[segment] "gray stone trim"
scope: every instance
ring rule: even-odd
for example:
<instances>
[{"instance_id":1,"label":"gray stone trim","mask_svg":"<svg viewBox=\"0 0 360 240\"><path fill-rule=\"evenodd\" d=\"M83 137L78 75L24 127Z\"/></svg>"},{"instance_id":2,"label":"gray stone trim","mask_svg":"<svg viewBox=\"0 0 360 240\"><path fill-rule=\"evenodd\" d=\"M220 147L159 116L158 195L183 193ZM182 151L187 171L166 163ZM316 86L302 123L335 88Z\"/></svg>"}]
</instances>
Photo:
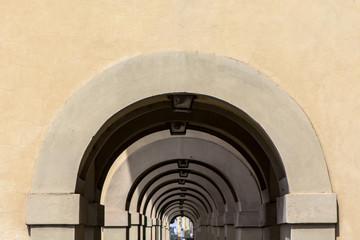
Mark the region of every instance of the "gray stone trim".
<instances>
[{"instance_id":1,"label":"gray stone trim","mask_svg":"<svg viewBox=\"0 0 360 240\"><path fill-rule=\"evenodd\" d=\"M88 202L79 195L75 194L80 162L89 143L102 124L117 112L135 102L152 96L177 92L186 92L207 95L224 101L242 110L261 126L277 148L286 172L286 178L280 179L281 191L280 195L286 195L278 199L278 223L284 223L281 227L281 239L333 240L335 235L336 209L336 196L332 192L325 160L316 134L304 112L291 98L274 83L252 68L236 60L203 53L175 52L166 52L140 56L121 62L95 77L78 90L67 102L54 119L47 133L42 146L36 168L31 193L27 198L26 223L31 226L32 240L53 239L82 239L83 229L82 224L88 224L88 212L93 215L94 207L88 211ZM260 239L260 228L240 228L236 229L236 235L230 239ZM115 236L115 230L109 228L107 240ZM101 224L101 221L89 221L91 225ZM253 213L249 219L260 220ZM159 234L161 228L155 227L157 234ZM319 223L330 223L320 227ZM118 229L123 234L124 228ZM228 239L232 231L228 231ZM156 222L157 227L162 222Z\"/></svg>"},{"instance_id":2,"label":"gray stone trim","mask_svg":"<svg viewBox=\"0 0 360 240\"><path fill-rule=\"evenodd\" d=\"M167 52L139 56L122 62L114 66L95 77L77 91L67 102L54 119L45 137L39 157L34 177L32 193L63 193L74 192L77 179L77 172L82 156L90 141L102 124L119 110L139 100L156 95L174 92L189 92L209 95L227 102L246 112L249 116L262 126L273 142L282 158L287 176L288 189L284 189L284 193L307 192L331 192L331 187L325 161L315 132L306 116L299 106L283 91L274 83L249 66L235 60L210 54L185 52Z\"/></svg>"},{"instance_id":3,"label":"gray stone trim","mask_svg":"<svg viewBox=\"0 0 360 240\"><path fill-rule=\"evenodd\" d=\"M301 194L297 193L295 194L288 194L284 196L277 199L277 214L278 218L277 221L279 224L288 223L294 224L317 223L337 223L337 208L336 195L329 193L311 194L307 193Z\"/></svg>"},{"instance_id":4,"label":"gray stone trim","mask_svg":"<svg viewBox=\"0 0 360 240\"><path fill-rule=\"evenodd\" d=\"M76 225L83 224L87 223L87 211L88 205L87 201L83 197L78 194L29 194L26 199L26 224L31 225Z\"/></svg>"}]
</instances>

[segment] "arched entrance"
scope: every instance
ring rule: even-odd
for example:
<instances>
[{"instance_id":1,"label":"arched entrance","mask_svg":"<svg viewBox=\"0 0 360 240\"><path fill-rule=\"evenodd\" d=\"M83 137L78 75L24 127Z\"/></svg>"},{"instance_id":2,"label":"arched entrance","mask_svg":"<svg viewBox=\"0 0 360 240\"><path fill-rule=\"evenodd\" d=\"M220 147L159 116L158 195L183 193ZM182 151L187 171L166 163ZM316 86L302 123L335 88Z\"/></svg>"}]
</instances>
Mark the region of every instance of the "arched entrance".
<instances>
[{"instance_id":1,"label":"arched entrance","mask_svg":"<svg viewBox=\"0 0 360 240\"><path fill-rule=\"evenodd\" d=\"M135 57L112 67L90 81L71 97L54 120L44 141L37 165L32 190L27 200L27 224L31 227L31 239L99 239L102 231L104 239L166 239L166 231L173 216L182 213L193 219L197 239L333 239L335 234L336 210L336 197L332 192L325 162L317 137L309 121L296 103L272 82L248 66L234 60L203 53L170 52Z\"/></svg>"}]
</instances>

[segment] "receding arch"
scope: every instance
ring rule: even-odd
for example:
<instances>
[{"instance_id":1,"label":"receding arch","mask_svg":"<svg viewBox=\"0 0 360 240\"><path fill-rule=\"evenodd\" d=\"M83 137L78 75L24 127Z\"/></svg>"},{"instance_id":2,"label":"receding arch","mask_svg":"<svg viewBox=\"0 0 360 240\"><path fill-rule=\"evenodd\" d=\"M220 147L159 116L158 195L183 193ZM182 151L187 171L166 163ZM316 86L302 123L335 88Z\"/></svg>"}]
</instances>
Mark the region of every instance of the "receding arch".
<instances>
[{"instance_id":1,"label":"receding arch","mask_svg":"<svg viewBox=\"0 0 360 240\"><path fill-rule=\"evenodd\" d=\"M196 217L199 218L200 216L200 214L196 208L192 205L188 204L184 202L183 201L181 205L175 202L175 203L170 204L166 210L164 211L166 211L171 208L176 206L177 207L181 206L185 206L193 211ZM165 215L163 213L161 217Z\"/></svg>"},{"instance_id":2,"label":"receding arch","mask_svg":"<svg viewBox=\"0 0 360 240\"><path fill-rule=\"evenodd\" d=\"M151 186L154 182L162 178L162 177L176 173L178 173L182 170L176 169L172 170L166 171L161 174L160 174L155 177L145 185L144 190L143 188L142 192L146 192ZM192 170L188 170L190 174L192 174L201 177L205 179L209 182L214 186L215 186L218 191L221 191L217 184L210 178L206 175L200 172ZM132 191L128 191L130 196L126 199L129 199L129 203L127 200L127 206L126 204L125 210L129 210L130 203L131 199L131 195L130 194L134 192ZM142 193L141 195L143 195Z\"/></svg>"},{"instance_id":3,"label":"receding arch","mask_svg":"<svg viewBox=\"0 0 360 240\"><path fill-rule=\"evenodd\" d=\"M196 222L193 220L196 220L196 217L195 217L193 212L186 210L180 210L179 208L179 210L172 212L169 218L173 219L173 218L177 217L176 215L175 217L171 217L175 214L179 214L179 213L181 214L177 216L180 216L185 216L189 218L192 222ZM191 216L186 216L188 214Z\"/></svg>"},{"instance_id":4,"label":"receding arch","mask_svg":"<svg viewBox=\"0 0 360 240\"><path fill-rule=\"evenodd\" d=\"M156 207L155 203L153 206L151 212L155 212L155 216L158 216L163 209L167 206L168 202L169 199L175 196L179 196L180 198L181 193L173 193L175 194L171 194L165 197L163 198L165 199L160 200L157 207ZM207 200L208 199L201 199L200 197L190 193L183 193L184 197L189 197L198 200L204 207L204 208L208 214L209 213L213 211L213 209L211 205Z\"/></svg>"},{"instance_id":5,"label":"receding arch","mask_svg":"<svg viewBox=\"0 0 360 240\"><path fill-rule=\"evenodd\" d=\"M197 190L190 187L186 188L185 192L192 192L196 193L202 197L205 201L206 202L207 202L209 206L215 206L212 208L217 209L217 205L215 201L210 197L212 196L205 196L204 194ZM183 188L181 187L176 187L167 190L162 193L154 200L154 205L157 201L157 200L169 193L172 192L177 191L177 193L184 193Z\"/></svg>"},{"instance_id":6,"label":"receding arch","mask_svg":"<svg viewBox=\"0 0 360 240\"><path fill-rule=\"evenodd\" d=\"M136 178L129 192L127 199L127 204L129 204L130 204L132 195L135 190L142 179L151 172L155 169L159 168L166 165L171 164L177 163L180 159L172 159L174 160L170 160L159 162L161 163L156 164L144 171L141 175ZM232 184L222 172L218 169L207 163L199 161L192 159L187 159L185 160L189 162L189 164L195 164L206 167L207 168L214 172L222 178L229 188L233 196L234 201L237 202L238 200L236 193ZM137 207L138 211L140 211L140 205L145 194L148 188L144 188L140 194ZM221 193L223 201L226 203L226 201L222 193ZM177 170L181 172L182 169ZM126 207L126 209L128 209L128 205ZM216 188L220 191L221 192L220 189Z\"/></svg>"},{"instance_id":7,"label":"receding arch","mask_svg":"<svg viewBox=\"0 0 360 240\"><path fill-rule=\"evenodd\" d=\"M174 205L178 205L180 206L187 203L187 202L190 204L186 204L193 207L194 207L196 211L199 216L201 215L201 212L196 208L195 208L196 206L200 206L200 203L194 201L194 200L188 198L186 199L174 199L170 200L166 203L167 205L167 207L176 204ZM205 210L205 208L202 208L203 211L207 213ZM203 207L202 204L201 207Z\"/></svg>"},{"instance_id":8,"label":"receding arch","mask_svg":"<svg viewBox=\"0 0 360 240\"><path fill-rule=\"evenodd\" d=\"M133 194L138 185L145 176L153 170L165 165L175 163L179 160L175 160L171 160L165 161L155 165L143 172L134 182L128 194L126 203L125 210L128 210L131 200ZM196 164L207 168L214 172L222 178L230 190L233 196L234 202L237 202L238 200L236 193L232 184L221 171L217 169L209 164L195 160L189 159L189 163ZM150 187L155 181L164 176L174 173L179 173L183 169L175 169L170 171L165 172L161 175L159 175L149 181L147 185L143 189L140 194L137 207L140 212L140 204L145 194ZM186 171L191 174L194 174L202 177L206 179L214 185L219 192L221 192L220 188L216 184L215 182L204 174L196 171L187 169ZM224 202L226 203L225 199L223 198Z\"/></svg>"},{"instance_id":9,"label":"receding arch","mask_svg":"<svg viewBox=\"0 0 360 240\"><path fill-rule=\"evenodd\" d=\"M143 209L142 214L145 214L148 204L153 195L161 188L174 183L179 183L177 182L181 179L175 179L167 181L166 181L161 184L158 185L147 197L145 201ZM188 183L192 184L204 190L210 197L214 202L213 196L211 196L207 189L205 189L202 185L197 183L197 182L190 180L186 179L188 180L184 180L184 186L187 182ZM219 194L222 198L223 202L223 204L226 204L225 198L224 197L221 191L220 190ZM140 207L139 205L142 203L140 202L139 202L138 207L138 211L140 211ZM140 201L140 197L139 200Z\"/></svg>"},{"instance_id":10,"label":"receding arch","mask_svg":"<svg viewBox=\"0 0 360 240\"><path fill-rule=\"evenodd\" d=\"M296 198L296 194L313 194L315 198L332 192L326 164L315 132L303 111L290 97L275 84L257 71L242 63L235 60L204 53L168 52L135 57L117 64L89 81L70 98L54 119L46 135L39 155L28 205L35 206L41 194L77 194L88 203L99 203L101 189L108 170L117 155L131 144L148 134L162 130L167 121L177 117L167 112L171 101L166 97L175 93L190 93L199 97L194 107L197 111L187 116L192 122L191 129L213 134L230 143L244 155L261 183L261 189L272 187L267 184L273 177L277 182L274 198L292 194L290 198ZM108 141L112 137L121 140L122 144L114 146ZM146 128L142 123L146 117L150 123ZM106 161L102 163L96 159L105 157ZM124 130L124 136L119 135L119 129ZM336 211L336 206L331 205L331 212ZM233 134L228 126L236 127ZM28 225L40 224L29 220ZM267 176L268 168L272 169L272 173ZM335 223L332 218L325 223ZM48 224L45 220L40 225Z\"/></svg>"},{"instance_id":11,"label":"receding arch","mask_svg":"<svg viewBox=\"0 0 360 240\"><path fill-rule=\"evenodd\" d=\"M242 194L243 204L251 201L252 205L248 205L249 209L246 209L247 205L243 205L243 210L255 211L261 208L261 202L259 190L249 171L242 165L241 160L236 157L229 151L218 145L221 143L215 144L205 137L211 137L205 134L204 139L200 139L199 132L195 131L189 131L188 135L181 137L170 137L163 139L165 136L169 135L167 131L164 137L164 132L153 134L147 138L141 140L147 143L145 147L134 148L137 150L124 152L124 159L121 155L118 162L109 176L108 186L112 189L104 200L108 206L125 206L125 200L129 190L133 184L132 179L137 179L134 176L142 175L145 170L150 166L158 162L167 161L166 159L177 157L180 152L174 155L174 151L171 150L181 145L181 152L185 152L196 160L200 148L207 153L202 153L201 160L209 163L226 172L227 176L236 187L237 194L241 193L251 186L252 193ZM236 211L237 207L235 203L229 187L221 177L209 169L198 164L194 164L188 161L190 171L187 178L183 178L184 185L188 179L196 181L206 187L211 191L214 196L218 196L218 192L224 192L227 200L220 204L220 213L227 211ZM139 198L143 190L149 193L160 184L165 181L172 180L180 177L178 173L182 171L175 162L173 166L169 164L155 170L151 171L151 175L142 181L137 193L131 202L131 208L130 212L135 212L138 206ZM233 166L234 171L230 172L223 167L227 165L222 164L224 159ZM132 166L137 169L136 172L131 171L133 178L128 178L128 169ZM123 192L125 196L120 196L118 192ZM217 198L217 202L221 203L221 199ZM214 141L219 139L212 137ZM151 139L157 139L152 143ZM156 155L159 152L161 156Z\"/></svg>"},{"instance_id":12,"label":"receding arch","mask_svg":"<svg viewBox=\"0 0 360 240\"><path fill-rule=\"evenodd\" d=\"M181 211L186 211L192 215L194 220L196 220L199 218L196 215L195 211L191 209L186 207L182 208L179 208L179 206L175 206L175 207L168 208L165 210L163 215L159 217L161 218L159 219L164 219L161 217L165 216L169 216L171 214L168 214L176 210Z\"/></svg>"}]
</instances>

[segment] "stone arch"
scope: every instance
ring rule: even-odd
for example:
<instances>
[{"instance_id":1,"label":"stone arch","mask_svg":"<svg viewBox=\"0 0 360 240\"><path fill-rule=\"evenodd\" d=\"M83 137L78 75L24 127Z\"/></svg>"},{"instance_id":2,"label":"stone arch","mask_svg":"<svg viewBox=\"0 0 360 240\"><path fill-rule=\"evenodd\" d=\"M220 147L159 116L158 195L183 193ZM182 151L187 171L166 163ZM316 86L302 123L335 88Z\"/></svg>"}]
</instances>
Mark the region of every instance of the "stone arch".
<instances>
[{"instance_id":1,"label":"stone arch","mask_svg":"<svg viewBox=\"0 0 360 240\"><path fill-rule=\"evenodd\" d=\"M113 136L105 134L110 131L115 134L120 127L118 120L134 132L141 117L150 117L157 112L163 115L164 107L171 103L171 97L176 93L196 96L198 112L231 124L237 121L239 131L245 135L244 139L251 142L252 146L263 150L262 155L252 156L253 151L218 131L212 119L202 119L202 124L194 125L194 129L214 134L229 142L244 154L251 169L255 172L261 188L266 188L266 174L259 164L250 160L264 157L264 166L271 164L274 169L274 176L268 177L277 179L277 223L281 225L281 239L289 238L296 239L305 231L308 239L317 239L318 229L310 224L326 224L327 236L333 236L336 219L336 198L332 191L324 157L315 132L303 111L290 97L275 84L257 71L242 63L232 59L204 53L178 52L167 52L135 57L120 63L103 72L84 85L69 99L53 121L44 140L37 163L31 193L27 199L27 223L31 228L32 239L40 239L45 236L54 239L96 239L102 225L103 208L100 204L101 189L114 159L106 165L98 166L96 161L89 161L106 152L107 146L97 146ZM165 130L154 125L154 128L144 128L135 135L128 134L121 149L110 148L116 152L122 152L132 144L150 133ZM102 147L104 152L96 152L96 147ZM214 128L206 128L208 124L213 124Z\"/></svg>"}]
</instances>

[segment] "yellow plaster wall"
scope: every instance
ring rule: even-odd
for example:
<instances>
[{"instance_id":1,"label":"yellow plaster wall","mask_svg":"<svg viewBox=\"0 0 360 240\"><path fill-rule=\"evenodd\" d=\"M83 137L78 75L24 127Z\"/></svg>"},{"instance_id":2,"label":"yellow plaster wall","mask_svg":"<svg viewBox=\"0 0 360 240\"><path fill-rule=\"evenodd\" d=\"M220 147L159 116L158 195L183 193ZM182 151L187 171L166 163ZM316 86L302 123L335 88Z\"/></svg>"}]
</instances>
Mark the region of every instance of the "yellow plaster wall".
<instances>
[{"instance_id":1,"label":"yellow plaster wall","mask_svg":"<svg viewBox=\"0 0 360 240\"><path fill-rule=\"evenodd\" d=\"M24 221L25 217L24 199L30 188L37 157L44 135L54 115L62 106L72 93L93 76L117 62L130 56L159 51L179 50L209 52L237 59L257 69L274 81L297 101L309 117L320 139L328 165L334 192L338 193L340 220L339 239L347 240L356 239L360 234L360 208L356 206L360 200L360 162L357 155L360 144L360 83L360 2L356 0L331 1L325 0L275 0L271 1L243 0L212 1L208 0L65 0L60 1L46 0L3 0L0 5L0 223L0 239L29 239Z\"/></svg>"}]
</instances>

